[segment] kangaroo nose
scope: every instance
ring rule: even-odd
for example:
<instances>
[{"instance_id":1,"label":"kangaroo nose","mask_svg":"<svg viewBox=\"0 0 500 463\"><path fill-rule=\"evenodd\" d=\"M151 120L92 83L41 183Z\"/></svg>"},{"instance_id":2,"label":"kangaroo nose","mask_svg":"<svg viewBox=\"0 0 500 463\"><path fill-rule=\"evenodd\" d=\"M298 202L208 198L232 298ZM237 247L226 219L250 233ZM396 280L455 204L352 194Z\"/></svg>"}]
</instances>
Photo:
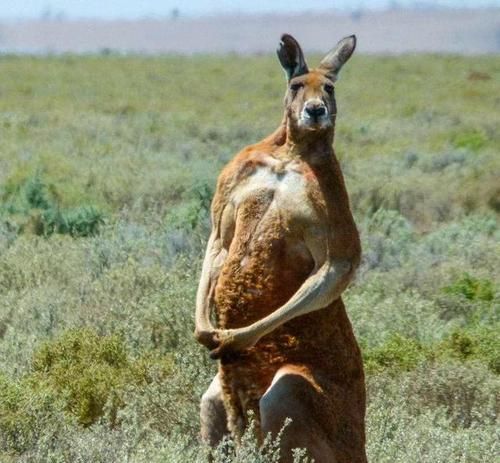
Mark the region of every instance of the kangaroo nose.
<instances>
[{"instance_id":1,"label":"kangaroo nose","mask_svg":"<svg viewBox=\"0 0 500 463\"><path fill-rule=\"evenodd\" d=\"M313 104L309 104L308 106L307 104L305 109L308 115L313 118L316 119L326 114L326 109L324 105Z\"/></svg>"}]
</instances>

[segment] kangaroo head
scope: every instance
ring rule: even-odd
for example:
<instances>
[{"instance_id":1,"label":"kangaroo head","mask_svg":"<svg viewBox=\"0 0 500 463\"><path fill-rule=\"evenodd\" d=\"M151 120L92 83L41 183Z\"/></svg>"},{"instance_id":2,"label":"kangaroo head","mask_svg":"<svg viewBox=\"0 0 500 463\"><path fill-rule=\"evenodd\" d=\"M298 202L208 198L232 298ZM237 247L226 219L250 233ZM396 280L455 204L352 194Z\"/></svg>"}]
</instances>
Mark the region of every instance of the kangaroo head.
<instances>
[{"instance_id":1,"label":"kangaroo head","mask_svg":"<svg viewBox=\"0 0 500 463\"><path fill-rule=\"evenodd\" d=\"M296 133L302 133L325 130L333 127L335 122L336 110L335 94L334 89L339 71L352 54L356 45L356 39L354 35L344 38L323 58L318 67L310 70L307 65L301 48L297 41L289 34L284 34L281 38L280 46L277 51L278 57L286 73L288 85L285 97L285 106L288 126Z\"/></svg>"}]
</instances>

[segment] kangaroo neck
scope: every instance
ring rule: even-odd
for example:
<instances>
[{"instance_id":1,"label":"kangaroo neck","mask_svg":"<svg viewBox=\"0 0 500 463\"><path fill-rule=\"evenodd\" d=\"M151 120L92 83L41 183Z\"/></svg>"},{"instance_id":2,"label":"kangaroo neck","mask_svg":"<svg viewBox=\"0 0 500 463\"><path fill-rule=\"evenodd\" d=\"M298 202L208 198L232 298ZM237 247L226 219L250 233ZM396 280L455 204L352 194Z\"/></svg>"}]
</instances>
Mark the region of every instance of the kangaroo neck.
<instances>
[{"instance_id":1,"label":"kangaroo neck","mask_svg":"<svg viewBox=\"0 0 500 463\"><path fill-rule=\"evenodd\" d=\"M288 122L287 127L285 145L285 150L288 155L292 157L297 157L309 163L315 164L319 164L330 161L334 154L333 150L334 126L323 129L315 130L310 130L298 129Z\"/></svg>"}]
</instances>

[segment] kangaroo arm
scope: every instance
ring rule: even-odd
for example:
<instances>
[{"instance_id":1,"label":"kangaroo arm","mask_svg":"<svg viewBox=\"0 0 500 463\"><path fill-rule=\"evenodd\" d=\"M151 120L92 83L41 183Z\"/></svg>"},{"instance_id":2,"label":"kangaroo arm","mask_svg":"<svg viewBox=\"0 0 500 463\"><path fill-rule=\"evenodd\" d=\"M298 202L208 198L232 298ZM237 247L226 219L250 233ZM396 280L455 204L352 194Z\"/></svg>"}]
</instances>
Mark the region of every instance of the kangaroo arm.
<instances>
[{"instance_id":1,"label":"kangaroo arm","mask_svg":"<svg viewBox=\"0 0 500 463\"><path fill-rule=\"evenodd\" d=\"M215 330L210 319L213 294L215 287L216 273L218 273L218 268L216 264L217 257L220 255L221 250L220 241L217 237L216 229L214 230L209 238L203 263L201 275L196 298L195 323L195 336L198 341L210 348L214 346L213 335Z\"/></svg>"},{"instance_id":2,"label":"kangaroo arm","mask_svg":"<svg viewBox=\"0 0 500 463\"><path fill-rule=\"evenodd\" d=\"M314 273L310 275L288 302L264 318L246 327L227 331L227 335L223 337L221 345L211 353L212 358L219 358L225 350L224 344L232 345L236 350L254 345L260 338L271 332L288 321L299 316L324 308L334 301L339 298L352 279L356 266L355 261L347 260L329 260Z\"/></svg>"}]
</instances>

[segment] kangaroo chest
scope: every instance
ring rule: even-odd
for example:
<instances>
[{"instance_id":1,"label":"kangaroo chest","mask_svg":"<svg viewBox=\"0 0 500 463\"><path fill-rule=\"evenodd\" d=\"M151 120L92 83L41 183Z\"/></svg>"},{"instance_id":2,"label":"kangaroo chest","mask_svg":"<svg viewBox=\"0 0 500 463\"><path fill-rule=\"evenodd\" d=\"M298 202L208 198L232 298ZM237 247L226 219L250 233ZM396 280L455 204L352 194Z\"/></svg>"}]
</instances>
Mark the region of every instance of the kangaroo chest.
<instances>
[{"instance_id":1,"label":"kangaroo chest","mask_svg":"<svg viewBox=\"0 0 500 463\"><path fill-rule=\"evenodd\" d=\"M326 219L325 204L318 179L310 167L299 161L282 162L272 158L263 162L254 162L249 166L241 165L240 177L228 196L221 223L220 229L225 258L216 290L216 301L222 326L231 327L245 326L263 317L287 301L313 271L321 266L326 259L329 227Z\"/></svg>"},{"instance_id":2,"label":"kangaroo chest","mask_svg":"<svg viewBox=\"0 0 500 463\"><path fill-rule=\"evenodd\" d=\"M315 177L312 171L297 161L284 162L270 158L250 171L233 191L230 200L233 207L237 211L251 204L255 204L254 210L256 214L268 215L271 220L280 220L289 227L295 224L311 222L317 222L317 209L313 203L314 191L319 188Z\"/></svg>"},{"instance_id":3,"label":"kangaroo chest","mask_svg":"<svg viewBox=\"0 0 500 463\"><path fill-rule=\"evenodd\" d=\"M259 266L273 266L272 261L288 261L292 267L300 266L308 268L310 264L317 266L324 262L328 229L324 214L325 206L318 180L310 168L304 163L297 161L285 162L271 158L245 171L245 175L232 190L222 216L221 227L221 236L224 246L235 259L244 264L249 260L244 256L250 256L254 250L258 250Z\"/></svg>"}]
</instances>

